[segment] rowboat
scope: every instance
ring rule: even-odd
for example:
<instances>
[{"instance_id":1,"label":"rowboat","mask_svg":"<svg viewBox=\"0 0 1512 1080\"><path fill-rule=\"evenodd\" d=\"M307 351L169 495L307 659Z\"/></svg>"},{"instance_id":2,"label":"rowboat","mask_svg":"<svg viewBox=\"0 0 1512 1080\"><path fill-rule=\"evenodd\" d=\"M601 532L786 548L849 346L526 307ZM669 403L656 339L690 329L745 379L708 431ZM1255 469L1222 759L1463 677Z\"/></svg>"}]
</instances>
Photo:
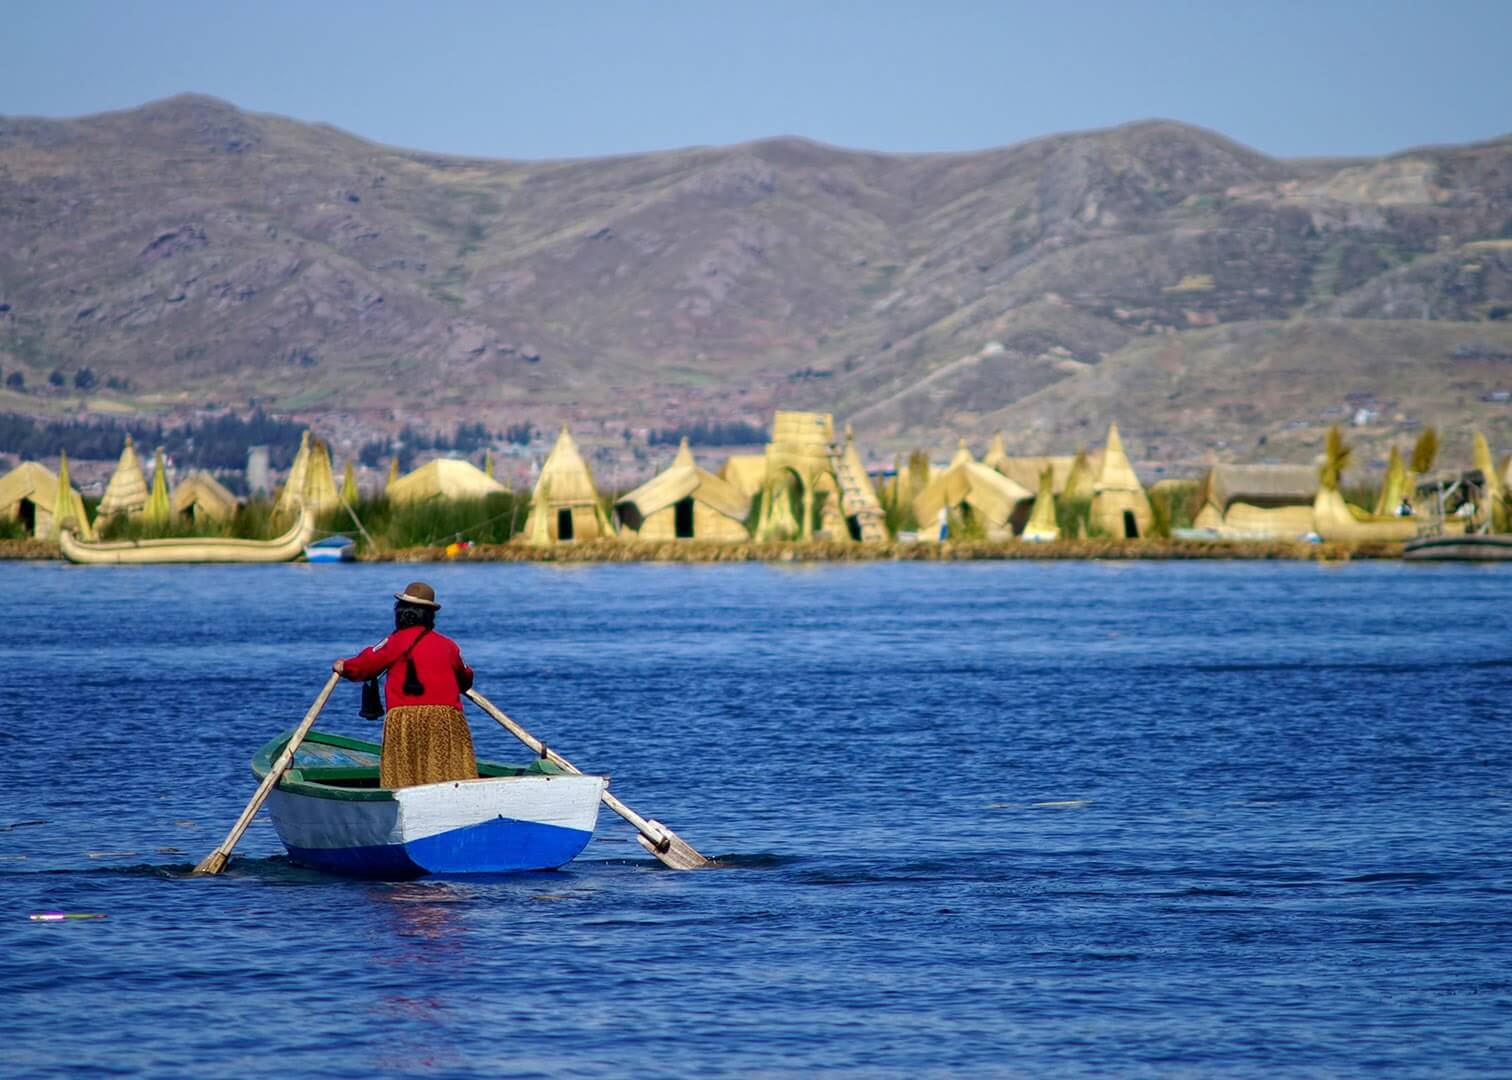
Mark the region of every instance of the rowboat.
<instances>
[{"instance_id":1,"label":"rowboat","mask_svg":"<svg viewBox=\"0 0 1512 1080\"><path fill-rule=\"evenodd\" d=\"M355 560L355 541L350 537L338 534L308 543L304 548L305 560L310 563L327 563L350 562Z\"/></svg>"},{"instance_id":2,"label":"rowboat","mask_svg":"<svg viewBox=\"0 0 1512 1080\"><path fill-rule=\"evenodd\" d=\"M1478 534L1425 536L1409 541L1403 546L1403 559L1413 561L1512 561L1512 535Z\"/></svg>"},{"instance_id":3,"label":"rowboat","mask_svg":"<svg viewBox=\"0 0 1512 1080\"><path fill-rule=\"evenodd\" d=\"M393 789L379 787L380 745L313 730L299 744L291 766L267 798L273 826L294 862L323 871L369 878L408 878L431 874L495 873L558 868L575 857L591 839L608 778L569 772L543 757L524 767L479 761L480 778ZM292 730L263 745L252 759L252 771L260 778L266 777L292 735Z\"/></svg>"},{"instance_id":4,"label":"rowboat","mask_svg":"<svg viewBox=\"0 0 1512 1080\"><path fill-rule=\"evenodd\" d=\"M263 541L214 537L204 537L96 542L81 541L67 528L60 535L61 552L69 561L84 564L232 563L263 563L286 562L298 556L315 533L315 517L309 510L303 510L299 518L288 531L275 539Z\"/></svg>"}]
</instances>

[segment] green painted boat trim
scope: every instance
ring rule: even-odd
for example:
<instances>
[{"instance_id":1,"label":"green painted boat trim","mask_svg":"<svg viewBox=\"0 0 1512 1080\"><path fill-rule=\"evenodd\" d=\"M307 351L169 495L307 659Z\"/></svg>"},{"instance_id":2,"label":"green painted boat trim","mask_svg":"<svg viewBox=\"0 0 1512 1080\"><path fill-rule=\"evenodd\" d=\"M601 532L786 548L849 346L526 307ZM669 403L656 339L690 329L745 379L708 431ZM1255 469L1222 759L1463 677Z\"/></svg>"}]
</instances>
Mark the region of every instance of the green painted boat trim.
<instances>
[{"instance_id":1,"label":"green painted boat trim","mask_svg":"<svg viewBox=\"0 0 1512 1080\"><path fill-rule=\"evenodd\" d=\"M279 791L341 801L393 801L394 789L376 787L379 771L378 766L330 766L309 765L287 770L278 783ZM477 762L480 777L509 777L539 775L565 775L566 771L547 759L537 759L524 766L485 761ZM301 749L312 744L381 756L381 744L318 731L310 731L301 744ZM293 734L293 729L289 729L262 746L253 757L251 764L253 775L259 779L265 777ZM349 787L345 783L374 781L374 787Z\"/></svg>"}]
</instances>

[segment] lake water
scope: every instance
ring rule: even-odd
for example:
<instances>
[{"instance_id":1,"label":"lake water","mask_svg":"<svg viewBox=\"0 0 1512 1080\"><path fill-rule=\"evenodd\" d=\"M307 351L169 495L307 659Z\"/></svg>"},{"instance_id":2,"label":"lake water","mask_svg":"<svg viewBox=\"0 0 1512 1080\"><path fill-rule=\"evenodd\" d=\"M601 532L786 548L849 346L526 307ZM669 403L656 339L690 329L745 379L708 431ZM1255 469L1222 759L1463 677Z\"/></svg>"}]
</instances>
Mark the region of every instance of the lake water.
<instances>
[{"instance_id":1,"label":"lake water","mask_svg":"<svg viewBox=\"0 0 1512 1080\"><path fill-rule=\"evenodd\" d=\"M1512 1072L1512 574L1500 568L1234 563L1031 563L822 566L406 566L105 568L0 563L6 684L0 738L0 1074L22 1076L763 1076L1485 1076ZM666 822L721 866L686 874L662 869L607 810L585 853L561 872L396 883L345 881L290 866L265 816L253 824L221 878L192 878L190 868L219 843L254 789L249 756L307 710L334 659L384 635L394 592L416 577L432 582L483 693L585 770L611 773L621 800ZM342 684L319 726L359 737L379 730L358 717L358 686ZM468 708L480 757L524 761L531 756L485 716ZM99 921L32 923L41 911L103 912Z\"/></svg>"}]
</instances>

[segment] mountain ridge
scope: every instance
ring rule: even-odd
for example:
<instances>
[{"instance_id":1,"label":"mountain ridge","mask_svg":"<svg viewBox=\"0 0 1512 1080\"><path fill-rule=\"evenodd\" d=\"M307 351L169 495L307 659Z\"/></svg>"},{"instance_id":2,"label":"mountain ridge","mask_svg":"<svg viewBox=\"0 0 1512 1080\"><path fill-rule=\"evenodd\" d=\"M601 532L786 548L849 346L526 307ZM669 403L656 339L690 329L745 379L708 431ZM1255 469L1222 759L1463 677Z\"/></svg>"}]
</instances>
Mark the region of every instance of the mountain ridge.
<instances>
[{"instance_id":1,"label":"mountain ridge","mask_svg":"<svg viewBox=\"0 0 1512 1080\"><path fill-rule=\"evenodd\" d=\"M1382 437L1424 423L1477 423L1512 437L1505 411L1479 399L1512 386L1500 357L1512 345L1512 135L1463 146L1412 148L1379 158L1274 159L1210 130L1159 118L969 152L894 154L835 147L794 136L610 157L535 161L462 157L389 147L328 126L249 112L205 95L180 95L134 109L65 120L0 117L0 371L23 373L27 392L0 391L0 410L60 410L77 397L37 392L50 372L83 369L128 388L97 397L103 407L167 408L185 401L368 417L573 418L604 433L680 419L756 419L782 405L830 408L884 444L1004 428L1020 448L1102 423L1126 369L1109 358L1160 356L1198 381L1217 377L1203 351L1279 339L1303 383L1381 405ZM1161 432L1152 448L1174 461L1228 449L1305 445L1329 416L1297 414L1288 391L1255 378L1233 384L1256 413L1222 422L1149 400L1118 418L1125 429ZM1424 378L1376 362L1379 326L1311 337L1269 327L1385 321L1422 345ZM1344 350L1324 364L1308 351L1326 337Z\"/></svg>"}]
</instances>

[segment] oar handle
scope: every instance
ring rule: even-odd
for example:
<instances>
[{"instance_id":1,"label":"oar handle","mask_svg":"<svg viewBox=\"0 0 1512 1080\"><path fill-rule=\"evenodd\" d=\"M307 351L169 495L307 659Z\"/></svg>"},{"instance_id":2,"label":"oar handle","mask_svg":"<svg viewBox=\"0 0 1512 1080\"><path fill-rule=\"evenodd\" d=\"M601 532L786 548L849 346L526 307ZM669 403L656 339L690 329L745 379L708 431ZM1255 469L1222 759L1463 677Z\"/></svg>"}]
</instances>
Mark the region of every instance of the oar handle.
<instances>
[{"instance_id":1,"label":"oar handle","mask_svg":"<svg viewBox=\"0 0 1512 1080\"><path fill-rule=\"evenodd\" d=\"M470 700L499 723L531 750L569 772L581 773L574 765L535 737L474 689L468 689L465 694ZM600 794L603 803L633 826L645 839L649 850L660 858L668 853L677 838L666 827L643 818L607 791Z\"/></svg>"},{"instance_id":2,"label":"oar handle","mask_svg":"<svg viewBox=\"0 0 1512 1080\"><path fill-rule=\"evenodd\" d=\"M544 757L566 771L577 773L582 772L560 755L517 723L485 697L473 689L468 689L465 693L470 700L504 727L520 741L539 756Z\"/></svg>"},{"instance_id":3,"label":"oar handle","mask_svg":"<svg viewBox=\"0 0 1512 1080\"><path fill-rule=\"evenodd\" d=\"M334 688L341 678L340 674L332 672L320 694L288 741L285 748L266 775L222 844L196 866L195 873L218 874L224 868L232 851L268 795L292 762L298 747L326 704Z\"/></svg>"}]
</instances>

